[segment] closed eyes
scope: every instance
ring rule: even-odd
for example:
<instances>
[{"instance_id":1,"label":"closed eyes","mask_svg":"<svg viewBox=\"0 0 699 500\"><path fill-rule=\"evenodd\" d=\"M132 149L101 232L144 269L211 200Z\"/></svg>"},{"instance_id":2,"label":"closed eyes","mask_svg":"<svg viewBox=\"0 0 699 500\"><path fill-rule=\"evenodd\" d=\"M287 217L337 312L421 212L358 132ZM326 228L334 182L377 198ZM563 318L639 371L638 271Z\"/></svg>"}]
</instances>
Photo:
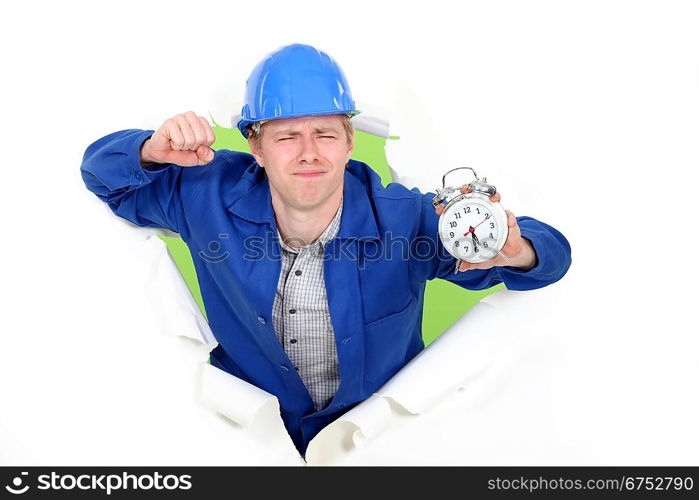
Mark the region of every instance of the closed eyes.
<instances>
[{"instance_id":1,"label":"closed eyes","mask_svg":"<svg viewBox=\"0 0 699 500\"><path fill-rule=\"evenodd\" d=\"M284 141L293 139L293 137L282 137L284 138L279 138L278 141ZM329 136L325 135L323 136L319 136L319 138L324 138L335 139L335 136Z\"/></svg>"}]
</instances>

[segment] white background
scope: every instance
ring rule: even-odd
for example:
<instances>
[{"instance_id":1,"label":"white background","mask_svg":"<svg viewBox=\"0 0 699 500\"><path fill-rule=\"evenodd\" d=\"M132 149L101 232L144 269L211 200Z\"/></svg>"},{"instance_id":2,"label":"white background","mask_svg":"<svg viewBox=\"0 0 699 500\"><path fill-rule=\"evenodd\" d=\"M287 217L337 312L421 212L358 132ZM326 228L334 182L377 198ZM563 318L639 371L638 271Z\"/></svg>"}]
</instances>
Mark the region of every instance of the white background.
<instances>
[{"instance_id":1,"label":"white background","mask_svg":"<svg viewBox=\"0 0 699 500\"><path fill-rule=\"evenodd\" d=\"M2 326L0 330L0 464L107 464L292 463L236 444L225 450L209 431L211 416L194 407L186 389L191 372L178 369L180 352L171 339L159 335L144 287L148 271L133 250L140 237L85 189L78 171L87 145L109 132L129 128L155 129L168 117L189 109L225 124L240 109L245 78L263 55L289 42L310 43L330 53L343 67L360 108L391 121L391 133L402 138L388 147L392 168L434 191L447 168L467 164L499 186L504 206L518 215L530 215L559 228L572 244L573 265L563 281L526 295L538 313L511 317L510 328L527 327L521 350L511 352L497 390L472 412L490 416L467 428L463 408L417 433L412 452L385 444L374 463L699 465L698 401L699 347L696 324L696 187L699 144L699 10L693 2L592 1L578 2L427 2L417 6L403 2L180 2L121 1L108 6L93 2L25 2L1 7L0 40L2 47L1 136L4 140L0 205L2 221Z\"/></svg>"}]
</instances>

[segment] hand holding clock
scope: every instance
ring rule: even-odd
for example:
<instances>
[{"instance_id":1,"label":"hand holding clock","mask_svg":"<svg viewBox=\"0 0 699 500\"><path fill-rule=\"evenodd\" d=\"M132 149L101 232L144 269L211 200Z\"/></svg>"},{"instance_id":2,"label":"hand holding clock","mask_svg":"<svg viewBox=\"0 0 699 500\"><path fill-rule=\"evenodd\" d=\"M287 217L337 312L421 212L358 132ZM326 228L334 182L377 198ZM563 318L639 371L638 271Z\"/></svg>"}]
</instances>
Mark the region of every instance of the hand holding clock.
<instances>
[{"instance_id":1,"label":"hand holding clock","mask_svg":"<svg viewBox=\"0 0 699 500\"><path fill-rule=\"evenodd\" d=\"M508 235L506 242L496 257L479 263L472 263L461 260L457 265L459 271L465 271L475 269L488 269L497 266L507 266L516 267L526 270L530 269L535 266L536 258L534 250L530 242L522 236L514 214L508 210L505 211L507 215ZM479 224L473 227L469 227L469 231L464 236L472 235L474 245L478 245L479 242L475 234L475 229ZM501 198L500 193L495 193L489 197L491 202L499 202ZM465 186L459 190L463 193L467 193L471 192L471 187ZM441 205L436 208L437 215L441 215L444 209L444 205Z\"/></svg>"}]
</instances>

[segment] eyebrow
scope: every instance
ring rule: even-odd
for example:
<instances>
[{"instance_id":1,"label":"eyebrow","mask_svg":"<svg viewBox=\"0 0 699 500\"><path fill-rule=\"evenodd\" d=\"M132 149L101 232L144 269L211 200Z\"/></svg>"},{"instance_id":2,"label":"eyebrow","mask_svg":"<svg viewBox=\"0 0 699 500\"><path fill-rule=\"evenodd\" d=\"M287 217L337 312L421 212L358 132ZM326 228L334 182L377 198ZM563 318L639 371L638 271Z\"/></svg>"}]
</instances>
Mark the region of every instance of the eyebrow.
<instances>
[{"instance_id":1,"label":"eyebrow","mask_svg":"<svg viewBox=\"0 0 699 500\"><path fill-rule=\"evenodd\" d=\"M280 131L274 133L275 136L284 135L289 135L293 136L300 135L300 132L293 130L289 129ZM332 132L336 134L340 134L338 130L333 128L329 128L315 128L313 133L323 133Z\"/></svg>"}]
</instances>

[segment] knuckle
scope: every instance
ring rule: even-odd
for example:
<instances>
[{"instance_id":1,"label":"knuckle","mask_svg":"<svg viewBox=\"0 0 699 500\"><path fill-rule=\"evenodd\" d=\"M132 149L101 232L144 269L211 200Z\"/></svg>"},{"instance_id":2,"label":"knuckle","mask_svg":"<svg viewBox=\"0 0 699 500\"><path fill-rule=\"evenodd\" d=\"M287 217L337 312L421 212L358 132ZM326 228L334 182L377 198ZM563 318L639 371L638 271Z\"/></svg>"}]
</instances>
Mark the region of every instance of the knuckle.
<instances>
[{"instance_id":1,"label":"knuckle","mask_svg":"<svg viewBox=\"0 0 699 500\"><path fill-rule=\"evenodd\" d=\"M203 117L200 116L199 119L200 122L204 128L207 132L213 132L212 128L207 119Z\"/></svg>"}]
</instances>

